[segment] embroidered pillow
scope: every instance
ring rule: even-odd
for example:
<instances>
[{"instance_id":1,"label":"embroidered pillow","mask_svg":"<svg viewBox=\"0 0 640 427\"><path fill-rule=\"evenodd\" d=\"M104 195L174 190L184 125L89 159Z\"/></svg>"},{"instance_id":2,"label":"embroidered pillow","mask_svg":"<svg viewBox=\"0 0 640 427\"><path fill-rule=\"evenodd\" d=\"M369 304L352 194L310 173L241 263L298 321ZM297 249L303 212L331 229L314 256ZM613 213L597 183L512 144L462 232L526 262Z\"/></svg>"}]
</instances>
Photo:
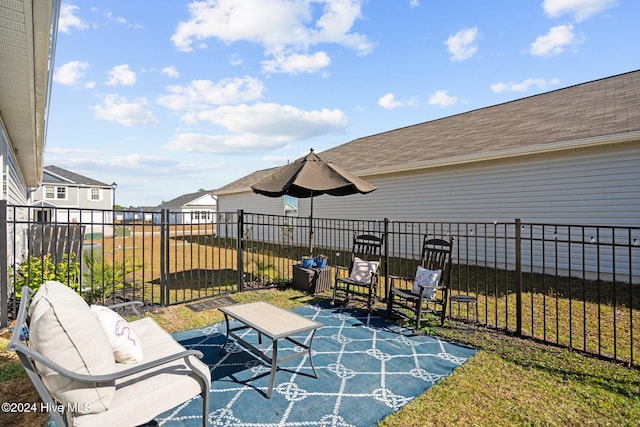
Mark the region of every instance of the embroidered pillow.
<instances>
[{"instance_id":1,"label":"embroidered pillow","mask_svg":"<svg viewBox=\"0 0 640 427\"><path fill-rule=\"evenodd\" d=\"M111 309L107 307L92 304L91 309L102 326L110 342L116 362L123 363L132 363L141 362L143 358L141 342L130 326L128 322L117 313Z\"/></svg>"},{"instance_id":2,"label":"embroidered pillow","mask_svg":"<svg viewBox=\"0 0 640 427\"><path fill-rule=\"evenodd\" d=\"M442 271L440 269L436 270L429 270L422 267L418 266L415 277L413 287L413 294L419 294L421 289L425 298L431 299L435 299L436 287L439 282L440 276ZM421 286L426 286L425 288L421 288Z\"/></svg>"},{"instance_id":3,"label":"embroidered pillow","mask_svg":"<svg viewBox=\"0 0 640 427\"><path fill-rule=\"evenodd\" d=\"M366 261L356 257L354 259L353 266L349 279L358 282L367 283L371 281L372 275L376 273L379 266L379 262L375 261Z\"/></svg>"}]
</instances>

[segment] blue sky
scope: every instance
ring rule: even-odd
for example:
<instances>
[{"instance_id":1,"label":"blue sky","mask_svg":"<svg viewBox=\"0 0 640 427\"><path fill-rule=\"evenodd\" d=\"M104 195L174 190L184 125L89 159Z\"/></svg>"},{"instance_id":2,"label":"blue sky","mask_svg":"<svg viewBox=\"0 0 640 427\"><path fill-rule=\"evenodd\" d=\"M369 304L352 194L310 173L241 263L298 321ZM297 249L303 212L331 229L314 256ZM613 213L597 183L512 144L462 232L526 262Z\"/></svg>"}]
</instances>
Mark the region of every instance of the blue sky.
<instances>
[{"instance_id":1,"label":"blue sky","mask_svg":"<svg viewBox=\"0 0 640 427\"><path fill-rule=\"evenodd\" d=\"M639 69L640 2L633 0L457 0L204 0L200 1L114 0L78 0L62 2L44 164L53 164L107 183L118 182L117 203L127 206L153 206L186 193L218 188L254 171L280 165L306 154L311 146L318 152L358 138Z\"/></svg>"}]
</instances>

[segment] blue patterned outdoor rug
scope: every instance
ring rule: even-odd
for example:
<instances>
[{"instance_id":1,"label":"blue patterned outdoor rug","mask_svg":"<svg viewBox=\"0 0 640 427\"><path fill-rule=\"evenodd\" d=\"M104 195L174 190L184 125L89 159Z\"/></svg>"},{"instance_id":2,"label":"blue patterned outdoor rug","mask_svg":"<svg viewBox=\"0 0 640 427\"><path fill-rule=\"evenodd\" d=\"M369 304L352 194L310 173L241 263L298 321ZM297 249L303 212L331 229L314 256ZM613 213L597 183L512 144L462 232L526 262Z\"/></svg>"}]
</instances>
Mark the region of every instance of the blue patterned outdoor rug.
<instances>
[{"instance_id":1,"label":"blue patterned outdoor rug","mask_svg":"<svg viewBox=\"0 0 640 427\"><path fill-rule=\"evenodd\" d=\"M231 339L224 351L220 354L225 338L226 328L224 321L201 329L176 333L174 337L187 348L200 350L205 354L204 361L211 367L212 377L209 424L215 426L306 426L371 426L417 397L439 380L467 361L475 353L473 349L428 336L411 336L409 330L386 322L377 316L361 311L338 307L312 305L292 310L325 325L317 331L312 343L312 359L318 375L316 380L307 356L296 357L279 365L271 399L265 398L269 383L270 366L241 347ZM195 426L201 424L202 400L197 398L159 416L156 420L161 426ZM285 356L294 346L285 340L278 342L278 357ZM250 329L242 338L257 345L257 334ZM308 333L296 337L303 342ZM271 344L267 338L262 344Z\"/></svg>"}]
</instances>

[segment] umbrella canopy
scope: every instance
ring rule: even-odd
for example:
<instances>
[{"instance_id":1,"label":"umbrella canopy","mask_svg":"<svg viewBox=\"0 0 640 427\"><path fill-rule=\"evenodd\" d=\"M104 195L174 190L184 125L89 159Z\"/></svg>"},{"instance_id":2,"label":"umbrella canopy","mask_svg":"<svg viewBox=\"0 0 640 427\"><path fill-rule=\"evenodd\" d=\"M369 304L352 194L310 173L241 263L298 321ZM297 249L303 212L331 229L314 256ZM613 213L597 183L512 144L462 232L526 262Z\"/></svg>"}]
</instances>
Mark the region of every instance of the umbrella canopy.
<instances>
[{"instance_id":1,"label":"umbrella canopy","mask_svg":"<svg viewBox=\"0 0 640 427\"><path fill-rule=\"evenodd\" d=\"M336 165L321 158L311 149L310 153L306 156L278 169L272 174L251 187L254 192L270 197L277 197L288 195L299 198L307 198L324 194L336 196L341 196L359 193L364 194L374 191L376 187Z\"/></svg>"},{"instance_id":2,"label":"umbrella canopy","mask_svg":"<svg viewBox=\"0 0 640 427\"><path fill-rule=\"evenodd\" d=\"M331 162L326 162L311 149L308 155L276 170L275 172L251 187L253 192L270 197L279 197L285 195L301 198L311 198L310 252L313 252L313 197L318 195L327 194L334 196L343 196L360 193L364 194L374 191L376 187Z\"/></svg>"}]
</instances>

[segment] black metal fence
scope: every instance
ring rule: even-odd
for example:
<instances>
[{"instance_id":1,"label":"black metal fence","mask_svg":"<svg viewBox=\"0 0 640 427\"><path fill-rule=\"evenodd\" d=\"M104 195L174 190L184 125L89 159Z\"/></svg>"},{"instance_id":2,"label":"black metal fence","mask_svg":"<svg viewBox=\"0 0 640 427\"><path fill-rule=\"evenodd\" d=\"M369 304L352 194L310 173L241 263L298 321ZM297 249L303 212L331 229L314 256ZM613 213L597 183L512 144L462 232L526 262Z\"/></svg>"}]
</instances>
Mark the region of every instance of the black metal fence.
<instances>
[{"instance_id":1,"label":"black metal fence","mask_svg":"<svg viewBox=\"0 0 640 427\"><path fill-rule=\"evenodd\" d=\"M478 304L450 304L449 316L463 320L476 321L482 325L638 366L639 337L635 330L640 323L640 227L624 227L525 223L518 220L506 223L455 223L379 220L313 219L313 230L309 218L268 215L242 212L222 212L213 216L171 211L125 212L54 209L46 215L37 212L43 207L8 206L0 202L0 232L6 233L7 246L0 249L3 325L11 315L13 290L24 284L33 285L52 278L65 281L76 288L90 303L122 299L139 299L150 305L176 304L241 290L291 285L293 267L309 250L311 236L315 254L326 254L329 265L347 265L354 233L385 234L385 254L381 274L380 300L385 299L389 275L413 277L424 235L455 240L454 266L451 277L451 293L475 296ZM46 224L35 219L51 218ZM53 248L49 255L43 247Z\"/></svg>"}]
</instances>

